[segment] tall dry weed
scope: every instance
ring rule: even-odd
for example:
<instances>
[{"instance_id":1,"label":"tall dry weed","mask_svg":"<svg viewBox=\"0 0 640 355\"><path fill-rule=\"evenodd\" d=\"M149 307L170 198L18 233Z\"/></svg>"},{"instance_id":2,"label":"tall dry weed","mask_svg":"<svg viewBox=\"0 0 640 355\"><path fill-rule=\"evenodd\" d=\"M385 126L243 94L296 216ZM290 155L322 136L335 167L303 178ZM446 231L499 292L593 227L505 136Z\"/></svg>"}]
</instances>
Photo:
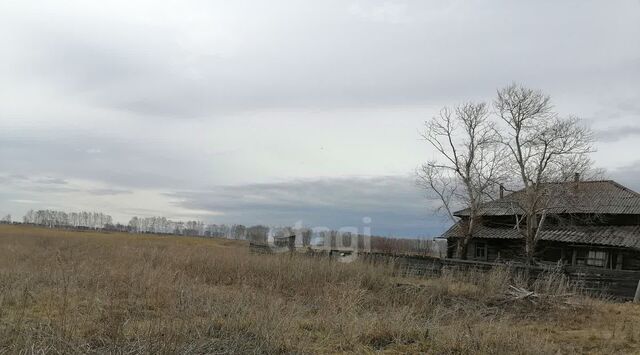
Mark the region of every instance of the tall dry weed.
<instances>
[{"instance_id":1,"label":"tall dry weed","mask_svg":"<svg viewBox=\"0 0 640 355\"><path fill-rule=\"evenodd\" d=\"M392 265L373 265L359 262L344 264L325 259L292 254L276 255L251 255L244 244L229 241L138 235L67 232L34 228L0 227L0 353L219 353L327 353L337 352L366 353L380 351L403 353L505 353L526 354L555 353L564 349L582 349L588 342L558 340L555 336L564 327L579 327L596 316L602 323L608 316L597 311L563 314L551 309L525 324L520 313L494 306L495 302L516 279L508 270L496 269L489 273L447 271L441 277L425 278L396 276ZM551 278L534 285L536 292L566 292L565 281ZM638 329L628 326L624 331L618 328L611 344L620 347L624 339L639 339ZM593 310L608 305L594 300ZM635 319L628 313L621 316L630 322Z\"/></svg>"}]
</instances>

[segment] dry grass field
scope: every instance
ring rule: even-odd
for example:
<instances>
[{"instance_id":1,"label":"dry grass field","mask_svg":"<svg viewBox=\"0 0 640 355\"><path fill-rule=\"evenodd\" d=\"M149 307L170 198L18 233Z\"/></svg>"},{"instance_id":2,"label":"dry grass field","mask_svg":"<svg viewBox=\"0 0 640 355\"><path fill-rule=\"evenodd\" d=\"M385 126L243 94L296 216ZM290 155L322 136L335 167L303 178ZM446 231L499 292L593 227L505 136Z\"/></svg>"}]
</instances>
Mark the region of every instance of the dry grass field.
<instances>
[{"instance_id":1,"label":"dry grass field","mask_svg":"<svg viewBox=\"0 0 640 355\"><path fill-rule=\"evenodd\" d=\"M592 353L640 353L640 306L579 297L543 301L509 300L504 293L518 280L512 280L503 269L487 274L446 274L438 278L403 278L395 276L390 266L373 266L360 263L345 264L298 255L251 255L244 243L221 240L110 233L61 231L30 227L1 225L0 230L0 353L314 353L498 353L521 354ZM539 293L556 294L567 292L565 284L551 278L534 286Z\"/></svg>"}]
</instances>

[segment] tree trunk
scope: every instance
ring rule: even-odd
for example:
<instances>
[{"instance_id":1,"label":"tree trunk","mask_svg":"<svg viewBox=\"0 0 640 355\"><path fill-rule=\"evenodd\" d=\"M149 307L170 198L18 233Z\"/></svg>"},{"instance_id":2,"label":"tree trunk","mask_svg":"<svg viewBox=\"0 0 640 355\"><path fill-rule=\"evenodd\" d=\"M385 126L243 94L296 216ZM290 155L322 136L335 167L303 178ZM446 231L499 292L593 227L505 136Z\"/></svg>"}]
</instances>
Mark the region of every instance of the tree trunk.
<instances>
[{"instance_id":1,"label":"tree trunk","mask_svg":"<svg viewBox=\"0 0 640 355\"><path fill-rule=\"evenodd\" d=\"M458 239L456 251L456 258L459 259L466 260L467 258L467 254L469 241L471 238L471 236L465 236L464 238Z\"/></svg>"},{"instance_id":2,"label":"tree trunk","mask_svg":"<svg viewBox=\"0 0 640 355\"><path fill-rule=\"evenodd\" d=\"M531 250L531 245L528 238L526 239L525 252L525 264L527 265L531 265L532 263L533 258Z\"/></svg>"},{"instance_id":3,"label":"tree trunk","mask_svg":"<svg viewBox=\"0 0 640 355\"><path fill-rule=\"evenodd\" d=\"M527 265L532 265L536 247L535 243L536 227L537 220L535 216L528 216L526 220L527 226L526 226L525 249L525 260Z\"/></svg>"}]
</instances>

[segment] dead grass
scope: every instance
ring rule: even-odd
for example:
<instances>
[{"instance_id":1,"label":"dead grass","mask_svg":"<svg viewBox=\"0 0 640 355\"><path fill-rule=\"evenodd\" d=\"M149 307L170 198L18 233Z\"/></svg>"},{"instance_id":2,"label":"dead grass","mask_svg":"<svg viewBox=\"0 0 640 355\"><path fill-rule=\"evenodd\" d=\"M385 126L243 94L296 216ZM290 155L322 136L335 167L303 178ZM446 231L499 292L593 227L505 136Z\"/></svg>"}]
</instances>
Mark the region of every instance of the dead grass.
<instances>
[{"instance_id":1,"label":"dead grass","mask_svg":"<svg viewBox=\"0 0 640 355\"><path fill-rule=\"evenodd\" d=\"M391 268L360 263L345 264L297 255L251 255L244 244L233 241L91 232L69 232L17 226L0 226L0 353L328 353L413 353L420 352L444 354L489 353L531 354L582 353L631 353L640 351L640 307L630 304L619 304L581 297L574 298L571 305L561 302L533 305L529 301L502 303L509 285L520 282L503 269L488 273L446 273L437 278L404 278L395 276ZM559 294L567 291L568 284L550 278L533 286L537 291Z\"/></svg>"}]
</instances>

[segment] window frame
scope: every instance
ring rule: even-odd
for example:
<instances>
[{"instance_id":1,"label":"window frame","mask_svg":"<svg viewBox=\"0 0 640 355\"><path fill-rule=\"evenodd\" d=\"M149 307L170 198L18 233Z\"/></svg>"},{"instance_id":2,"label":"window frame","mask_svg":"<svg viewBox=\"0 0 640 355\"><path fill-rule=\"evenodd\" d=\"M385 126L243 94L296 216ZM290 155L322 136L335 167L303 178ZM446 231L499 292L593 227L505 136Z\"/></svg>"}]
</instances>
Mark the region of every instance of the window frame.
<instances>
[{"instance_id":1,"label":"window frame","mask_svg":"<svg viewBox=\"0 0 640 355\"><path fill-rule=\"evenodd\" d=\"M589 250L585 262L587 266L596 267L600 267L604 268L607 266L608 254L606 251L598 250Z\"/></svg>"},{"instance_id":2,"label":"window frame","mask_svg":"<svg viewBox=\"0 0 640 355\"><path fill-rule=\"evenodd\" d=\"M592 267L603 268L607 268L609 260L610 253L608 251L599 249L590 249L582 248L576 250L576 260L575 265L578 266Z\"/></svg>"},{"instance_id":3,"label":"window frame","mask_svg":"<svg viewBox=\"0 0 640 355\"><path fill-rule=\"evenodd\" d=\"M475 242L474 245L474 259L488 260L487 259L487 243L482 241L480 242ZM482 251L481 255L479 255L478 251Z\"/></svg>"}]
</instances>

